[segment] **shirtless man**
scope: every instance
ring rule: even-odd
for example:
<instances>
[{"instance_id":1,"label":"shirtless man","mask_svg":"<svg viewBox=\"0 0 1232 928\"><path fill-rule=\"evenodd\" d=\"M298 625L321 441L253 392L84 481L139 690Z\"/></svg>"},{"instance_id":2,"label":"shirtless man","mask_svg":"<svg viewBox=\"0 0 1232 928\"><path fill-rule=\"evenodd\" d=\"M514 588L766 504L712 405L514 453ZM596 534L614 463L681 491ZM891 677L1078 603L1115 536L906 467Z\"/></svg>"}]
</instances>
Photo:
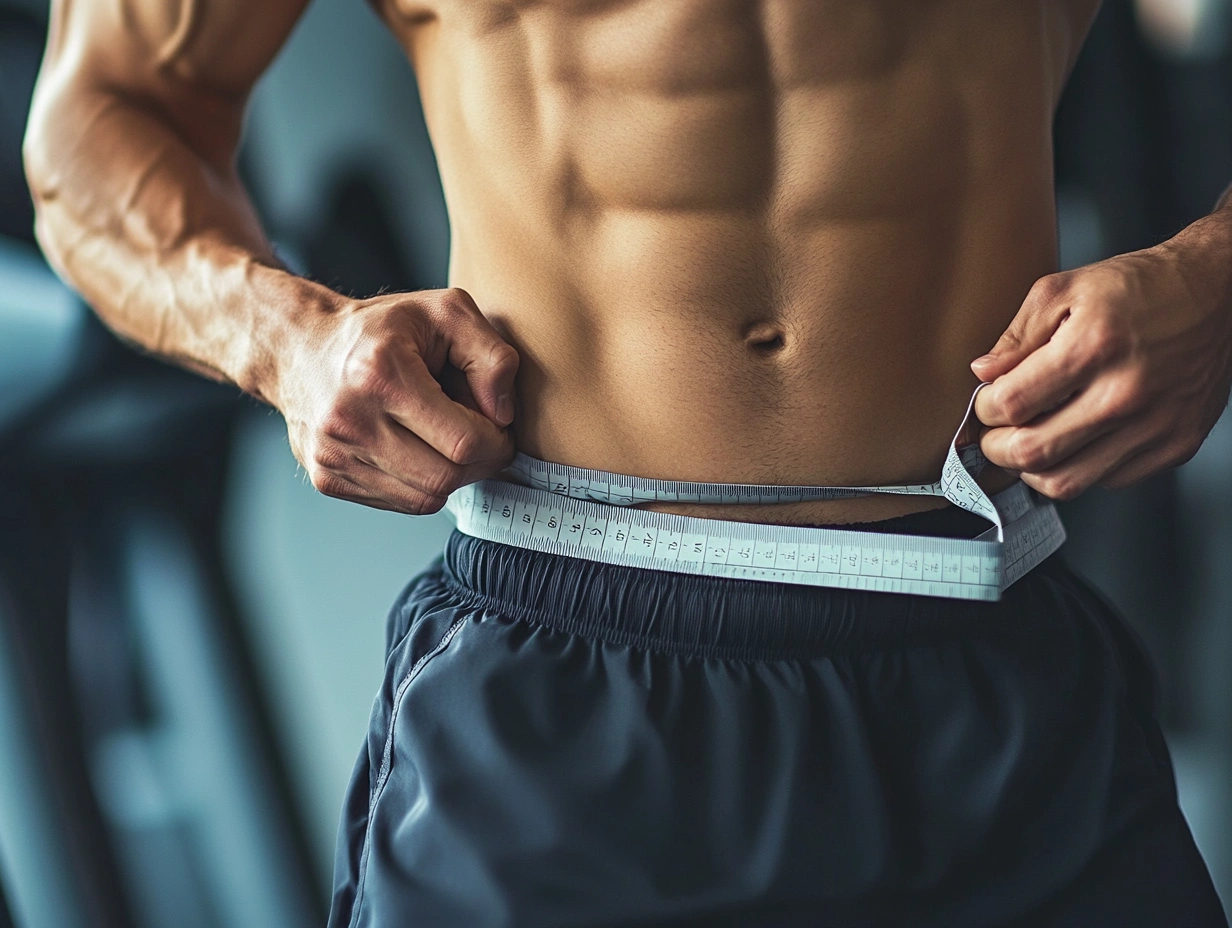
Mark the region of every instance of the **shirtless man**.
<instances>
[{"instance_id":1,"label":"shirtless man","mask_svg":"<svg viewBox=\"0 0 1232 928\"><path fill-rule=\"evenodd\" d=\"M242 388L283 412L295 453L321 493L411 514L439 511L453 490L500 473L514 454L648 478L795 485L905 484L934 481L976 379L992 383L976 397L991 492L1020 480L1050 498L1133 482L1191 457L1225 405L1232 380L1232 211L1221 208L1155 248L1058 275L1050 121L1098 0L382 0L377 8L414 65L453 223L449 290L350 299L287 272L276 259L234 170L246 96L299 17L305 0L116 0L106 3L59 0L25 149L45 252L116 332L146 349ZM989 603L676 574L553 555L455 534L442 562L410 585L392 612L387 676L343 815L331 925L1225 925L1180 812L1142 650L1117 617L1054 556ZM766 505L654 504L694 518L972 537L988 525L935 497L882 496Z\"/></svg>"}]
</instances>

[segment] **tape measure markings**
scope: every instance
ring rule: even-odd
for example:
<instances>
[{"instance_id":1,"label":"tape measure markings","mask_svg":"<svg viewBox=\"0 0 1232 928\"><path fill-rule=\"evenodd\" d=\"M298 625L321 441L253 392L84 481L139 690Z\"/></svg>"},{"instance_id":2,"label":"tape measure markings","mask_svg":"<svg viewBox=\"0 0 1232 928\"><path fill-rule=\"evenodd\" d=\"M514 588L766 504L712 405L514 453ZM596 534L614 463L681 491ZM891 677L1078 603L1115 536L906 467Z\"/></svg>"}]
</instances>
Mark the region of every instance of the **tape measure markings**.
<instances>
[{"instance_id":1,"label":"tape measure markings","mask_svg":"<svg viewBox=\"0 0 1232 928\"><path fill-rule=\"evenodd\" d=\"M1065 535L1050 506L1031 508L1029 492L1020 484L997 496L997 503L1028 510L1012 522L1005 545L990 539L952 539L701 519L651 511L619 509L496 481L485 481L460 490L450 501L460 530L478 537L552 553L616 564L687 573L811 585L987 600L999 599L999 592L1058 547Z\"/></svg>"},{"instance_id":2,"label":"tape measure markings","mask_svg":"<svg viewBox=\"0 0 1232 928\"><path fill-rule=\"evenodd\" d=\"M977 445L958 446L972 420L976 390L946 456L940 480L933 484L868 487L796 487L701 483L647 479L544 462L519 453L507 472L518 482L488 480L457 490L447 504L461 531L477 537L551 553L614 564L713 576L990 601L1061 545L1066 536L1054 506L1020 483L990 498L975 479L986 463ZM702 519L631 507L650 502L747 503L761 504L867 496L871 493L938 496L991 521L991 527L974 540Z\"/></svg>"}]
</instances>

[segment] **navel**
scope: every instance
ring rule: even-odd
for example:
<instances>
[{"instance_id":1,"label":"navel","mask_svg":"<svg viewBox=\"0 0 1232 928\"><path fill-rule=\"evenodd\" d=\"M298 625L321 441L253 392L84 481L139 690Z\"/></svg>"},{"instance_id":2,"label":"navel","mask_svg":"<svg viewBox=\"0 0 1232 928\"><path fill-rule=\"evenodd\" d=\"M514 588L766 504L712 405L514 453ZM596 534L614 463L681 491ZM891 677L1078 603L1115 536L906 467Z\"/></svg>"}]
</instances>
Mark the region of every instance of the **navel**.
<instances>
[{"instance_id":1,"label":"navel","mask_svg":"<svg viewBox=\"0 0 1232 928\"><path fill-rule=\"evenodd\" d=\"M763 354L771 354L776 353L784 348L786 343L786 334L782 324L766 320L760 320L752 323L745 328L744 339L746 346L756 352Z\"/></svg>"}]
</instances>

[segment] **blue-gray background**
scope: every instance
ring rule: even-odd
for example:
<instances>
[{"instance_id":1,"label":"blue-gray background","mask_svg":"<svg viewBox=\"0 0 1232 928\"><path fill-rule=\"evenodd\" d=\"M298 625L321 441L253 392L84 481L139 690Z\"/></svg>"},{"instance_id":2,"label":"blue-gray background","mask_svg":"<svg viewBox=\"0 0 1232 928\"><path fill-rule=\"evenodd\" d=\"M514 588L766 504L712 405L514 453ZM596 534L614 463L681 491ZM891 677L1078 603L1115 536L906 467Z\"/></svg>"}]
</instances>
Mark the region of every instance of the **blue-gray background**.
<instances>
[{"instance_id":1,"label":"blue-gray background","mask_svg":"<svg viewBox=\"0 0 1232 928\"><path fill-rule=\"evenodd\" d=\"M0 899L0 917L25 928L312 925L323 919L339 807L381 674L385 610L405 581L437 553L449 528L444 516L412 519L326 499L315 494L291 455L279 416L223 388L208 387L135 357L103 335L28 248L28 206L0 198ZM398 48L361 0L316 0L253 97L241 166L267 225L289 263L352 293L444 284L449 229L412 75ZM1063 264L1071 266L1156 242L1207 210L1232 175L1232 63L1224 4L1214 0L1108 1L1058 119L1057 169ZM1187 815L1225 899L1232 899L1232 429L1225 420L1190 465L1126 493L1093 493L1066 508L1070 558L1107 591L1148 640L1164 679L1164 711ZM0 138L0 180L13 170L14 138L37 49L26 40L46 16L39 0L0 0L0 109L9 135Z\"/></svg>"}]
</instances>

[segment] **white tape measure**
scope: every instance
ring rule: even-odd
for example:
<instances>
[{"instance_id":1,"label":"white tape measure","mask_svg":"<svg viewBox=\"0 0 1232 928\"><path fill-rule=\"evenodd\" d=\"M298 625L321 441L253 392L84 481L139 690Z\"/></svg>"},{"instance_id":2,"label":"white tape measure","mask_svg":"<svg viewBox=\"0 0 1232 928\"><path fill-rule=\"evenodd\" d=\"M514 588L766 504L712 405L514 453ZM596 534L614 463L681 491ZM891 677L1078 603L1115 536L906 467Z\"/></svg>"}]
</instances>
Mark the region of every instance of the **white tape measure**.
<instances>
[{"instance_id":1,"label":"white tape measure","mask_svg":"<svg viewBox=\"0 0 1232 928\"><path fill-rule=\"evenodd\" d=\"M1066 536L1054 506L1020 483L990 498L974 479L986 462L969 435L975 396L948 451L940 481L929 485L864 487L793 487L660 481L547 463L519 454L507 472L520 483L489 479L457 490L446 506L461 532L482 539L555 554L619 565L732 578L980 600L998 600L1003 590L1060 547ZM974 540L759 524L681 516L631 508L647 502L770 503L855 497L872 494L941 496L994 524Z\"/></svg>"}]
</instances>

